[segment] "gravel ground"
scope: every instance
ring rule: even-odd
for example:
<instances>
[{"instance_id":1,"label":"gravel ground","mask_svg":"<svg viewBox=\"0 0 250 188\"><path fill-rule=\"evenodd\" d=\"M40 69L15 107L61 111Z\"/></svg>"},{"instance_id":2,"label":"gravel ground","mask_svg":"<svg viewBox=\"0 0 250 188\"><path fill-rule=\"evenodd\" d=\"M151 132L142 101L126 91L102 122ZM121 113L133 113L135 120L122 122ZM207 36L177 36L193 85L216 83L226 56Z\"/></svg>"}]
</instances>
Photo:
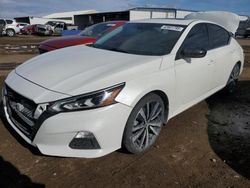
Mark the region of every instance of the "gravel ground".
<instances>
[{"instance_id":1,"label":"gravel ground","mask_svg":"<svg viewBox=\"0 0 250 188\"><path fill-rule=\"evenodd\" d=\"M0 187L118 187L210 187L208 188L221 187L225 188L230 187L242 188L250 187L250 113L250 40L240 40L239 42L244 46L246 57L246 62L245 69L242 75L236 92L231 96L219 93L198 104L174 118L164 127L158 140L154 147L145 153L140 155L133 155L127 154L122 151L117 151L104 157L96 159L87 159L65 158L43 156L35 149L29 146L13 133L3 118L0 122ZM12 62L21 63L37 54L4 56L0 54L0 63L10 63ZM3 41L14 44L24 41L34 43L35 38L28 36L28 39L24 37L21 39L0 38L0 45ZM0 87L2 84L5 76L8 71L0 71Z\"/></svg>"}]
</instances>

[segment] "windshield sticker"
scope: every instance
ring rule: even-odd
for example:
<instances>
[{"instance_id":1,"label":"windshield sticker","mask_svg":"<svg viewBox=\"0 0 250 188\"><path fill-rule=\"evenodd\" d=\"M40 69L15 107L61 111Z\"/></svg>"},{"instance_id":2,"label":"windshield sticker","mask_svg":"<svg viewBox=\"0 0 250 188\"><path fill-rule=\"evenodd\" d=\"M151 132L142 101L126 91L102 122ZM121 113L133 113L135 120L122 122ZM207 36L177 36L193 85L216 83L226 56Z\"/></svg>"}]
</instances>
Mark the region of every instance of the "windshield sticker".
<instances>
[{"instance_id":1,"label":"windshield sticker","mask_svg":"<svg viewBox=\"0 0 250 188\"><path fill-rule=\"evenodd\" d=\"M168 30L182 32L184 28L179 26L174 26L164 25L160 28L163 30Z\"/></svg>"}]
</instances>

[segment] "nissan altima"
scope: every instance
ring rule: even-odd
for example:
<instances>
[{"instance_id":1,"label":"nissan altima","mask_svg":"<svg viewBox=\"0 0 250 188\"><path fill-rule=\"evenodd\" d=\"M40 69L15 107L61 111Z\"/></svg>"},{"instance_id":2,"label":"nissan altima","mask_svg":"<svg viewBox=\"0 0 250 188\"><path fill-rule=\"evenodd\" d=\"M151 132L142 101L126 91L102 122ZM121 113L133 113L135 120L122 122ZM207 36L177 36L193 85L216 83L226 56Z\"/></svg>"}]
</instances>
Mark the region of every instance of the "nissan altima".
<instances>
[{"instance_id":1,"label":"nissan altima","mask_svg":"<svg viewBox=\"0 0 250 188\"><path fill-rule=\"evenodd\" d=\"M191 19L152 19L129 22L102 37L91 46L75 46L47 53L36 57L19 66L7 76L3 89L3 103L6 118L13 129L26 141L40 150L43 154L56 156L79 157L91 158L105 155L123 147L131 153L140 153L150 148L155 142L162 128L163 124L173 117L222 89L232 92L242 71L244 60L243 50L234 38L230 29L225 25L203 20Z\"/></svg>"}]
</instances>

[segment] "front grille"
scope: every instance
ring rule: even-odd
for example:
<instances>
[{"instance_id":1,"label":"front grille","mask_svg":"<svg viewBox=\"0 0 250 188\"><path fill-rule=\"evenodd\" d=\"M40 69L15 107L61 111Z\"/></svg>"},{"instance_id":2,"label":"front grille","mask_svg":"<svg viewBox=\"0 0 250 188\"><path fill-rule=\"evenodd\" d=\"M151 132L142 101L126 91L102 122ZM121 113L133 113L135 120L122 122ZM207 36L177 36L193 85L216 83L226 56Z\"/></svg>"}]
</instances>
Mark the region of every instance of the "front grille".
<instances>
[{"instance_id":1,"label":"front grille","mask_svg":"<svg viewBox=\"0 0 250 188\"><path fill-rule=\"evenodd\" d=\"M32 101L24 97L16 92L6 85L5 84L6 92L5 96L6 98L6 104L8 113L11 120L16 127L24 134L30 139L33 140L38 129L36 125L36 119L34 119L34 114L37 107L37 105Z\"/></svg>"}]
</instances>

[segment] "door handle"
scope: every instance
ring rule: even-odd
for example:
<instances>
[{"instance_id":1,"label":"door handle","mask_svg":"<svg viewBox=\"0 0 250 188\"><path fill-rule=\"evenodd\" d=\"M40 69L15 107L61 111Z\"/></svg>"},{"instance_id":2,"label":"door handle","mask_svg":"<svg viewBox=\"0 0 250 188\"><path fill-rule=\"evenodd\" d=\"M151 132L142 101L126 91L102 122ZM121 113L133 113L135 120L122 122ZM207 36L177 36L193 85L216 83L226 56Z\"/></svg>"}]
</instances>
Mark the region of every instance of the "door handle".
<instances>
[{"instance_id":1,"label":"door handle","mask_svg":"<svg viewBox=\"0 0 250 188\"><path fill-rule=\"evenodd\" d=\"M208 64L209 65L211 65L215 63L215 61L214 60L210 60Z\"/></svg>"}]
</instances>

